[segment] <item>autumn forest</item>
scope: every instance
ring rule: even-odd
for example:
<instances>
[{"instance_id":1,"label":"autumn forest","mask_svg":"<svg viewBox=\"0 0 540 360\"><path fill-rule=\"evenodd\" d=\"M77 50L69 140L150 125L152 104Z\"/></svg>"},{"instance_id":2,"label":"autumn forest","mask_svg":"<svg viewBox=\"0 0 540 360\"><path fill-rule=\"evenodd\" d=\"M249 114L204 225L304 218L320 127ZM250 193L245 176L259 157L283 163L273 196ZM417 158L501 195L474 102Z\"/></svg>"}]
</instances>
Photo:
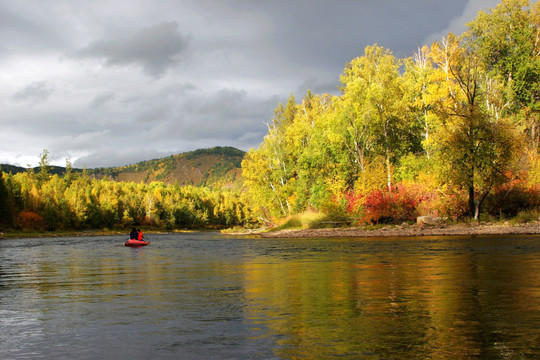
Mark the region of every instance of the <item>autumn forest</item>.
<instances>
[{"instance_id":1,"label":"autumn forest","mask_svg":"<svg viewBox=\"0 0 540 360\"><path fill-rule=\"evenodd\" d=\"M279 222L291 216L308 212L322 214L330 221L350 225L413 221L418 215L431 215L455 220L484 218L500 220L518 216L539 218L540 194L540 3L527 0L504 0L495 8L478 14L462 35L450 34L428 46L421 47L411 58L399 59L390 50L376 44L366 47L363 54L347 63L340 77L339 95L306 93L301 100L291 93L286 103L277 105L267 133L259 147L248 152L242 160L242 178L240 186L225 186L218 183L201 186L170 184L159 181L146 182L120 181L73 170L68 159L64 174L50 174L47 150L42 153L39 169L16 173L0 172L0 229L45 230L147 227L166 229L248 226Z\"/></svg>"}]
</instances>

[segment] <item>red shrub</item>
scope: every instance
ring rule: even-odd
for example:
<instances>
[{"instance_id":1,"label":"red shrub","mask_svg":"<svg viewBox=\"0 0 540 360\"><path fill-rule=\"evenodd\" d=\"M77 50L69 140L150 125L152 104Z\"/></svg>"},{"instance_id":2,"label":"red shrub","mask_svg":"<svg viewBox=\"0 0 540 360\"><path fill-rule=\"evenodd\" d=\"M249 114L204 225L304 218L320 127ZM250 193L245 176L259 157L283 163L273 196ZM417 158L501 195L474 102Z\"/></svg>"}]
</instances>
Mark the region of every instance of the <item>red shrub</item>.
<instances>
[{"instance_id":1,"label":"red shrub","mask_svg":"<svg viewBox=\"0 0 540 360\"><path fill-rule=\"evenodd\" d=\"M540 186L529 187L524 180L516 179L500 186L495 190L493 195L486 205L486 210L493 215L501 215L507 217L511 217L516 216L521 210L529 210L538 208L540 205Z\"/></svg>"},{"instance_id":2,"label":"red shrub","mask_svg":"<svg viewBox=\"0 0 540 360\"><path fill-rule=\"evenodd\" d=\"M397 194L393 192L384 192L380 190L375 190L368 193L365 198L364 209L364 221L372 223L387 222L391 222L395 220L395 216L398 212L397 205Z\"/></svg>"},{"instance_id":3,"label":"red shrub","mask_svg":"<svg viewBox=\"0 0 540 360\"><path fill-rule=\"evenodd\" d=\"M45 221L43 217L39 214L35 212L29 210L25 210L18 214L16 219L15 224L18 228L22 229L43 230L45 227Z\"/></svg>"},{"instance_id":4,"label":"red shrub","mask_svg":"<svg viewBox=\"0 0 540 360\"><path fill-rule=\"evenodd\" d=\"M364 198L363 194L352 191L351 191L346 194L345 193L346 205L346 212L352 214L356 214L359 212L364 200Z\"/></svg>"},{"instance_id":5,"label":"red shrub","mask_svg":"<svg viewBox=\"0 0 540 360\"><path fill-rule=\"evenodd\" d=\"M372 223L388 223L415 220L419 212L419 206L421 203L431 199L435 196L430 193L426 193L420 185L407 186L399 184L390 191L373 190L364 195L362 194L352 193L347 195L347 212L354 214L359 214L363 212L362 221Z\"/></svg>"}]
</instances>

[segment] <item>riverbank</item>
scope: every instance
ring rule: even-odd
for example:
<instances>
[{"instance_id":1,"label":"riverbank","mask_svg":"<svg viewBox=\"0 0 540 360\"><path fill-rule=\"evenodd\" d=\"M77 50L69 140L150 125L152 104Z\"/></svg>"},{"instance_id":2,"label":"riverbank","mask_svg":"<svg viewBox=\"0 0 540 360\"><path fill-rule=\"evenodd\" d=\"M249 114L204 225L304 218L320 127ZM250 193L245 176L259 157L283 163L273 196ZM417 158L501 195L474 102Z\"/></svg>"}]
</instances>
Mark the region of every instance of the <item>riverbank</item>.
<instances>
[{"instance_id":1,"label":"riverbank","mask_svg":"<svg viewBox=\"0 0 540 360\"><path fill-rule=\"evenodd\" d=\"M125 230L101 230L97 229L95 230L65 231L47 231L43 232L33 231L12 231L0 232L0 240L5 239L29 238L60 237L85 237L106 236L117 235L123 238L128 238L130 233ZM159 234L178 233L191 232L191 230L160 231L158 230L143 230L145 235Z\"/></svg>"},{"instance_id":2,"label":"riverbank","mask_svg":"<svg viewBox=\"0 0 540 360\"><path fill-rule=\"evenodd\" d=\"M87 237L94 236L117 235L126 234L125 231L121 232L120 231L106 230L88 230L84 231L12 231L0 232L0 239L31 238L56 237Z\"/></svg>"},{"instance_id":3,"label":"riverbank","mask_svg":"<svg viewBox=\"0 0 540 360\"><path fill-rule=\"evenodd\" d=\"M535 223L517 224L514 225L506 223L474 223L452 224L442 224L434 226L422 225L391 225L374 228L366 227L335 228L317 229L288 229L276 231L252 231L248 233L236 233L236 235L255 235L264 238L295 238L318 237L405 237L428 236L461 236L494 235L525 235L540 234L540 222Z\"/></svg>"},{"instance_id":4,"label":"riverbank","mask_svg":"<svg viewBox=\"0 0 540 360\"><path fill-rule=\"evenodd\" d=\"M519 224L501 223L480 223L473 222L469 223L428 225L393 225L340 228L302 229L287 229L272 231L267 229L232 231L223 231L223 235L244 236L255 236L263 238L295 238L322 237L326 238L333 237L401 237L434 236L460 236L493 235L529 235L540 234L540 222ZM0 239L54 237L87 237L113 235L127 236L126 231L104 230L88 230L84 231L40 232L0 232ZM155 234L192 232L194 230L159 231L145 231L145 234Z\"/></svg>"}]
</instances>

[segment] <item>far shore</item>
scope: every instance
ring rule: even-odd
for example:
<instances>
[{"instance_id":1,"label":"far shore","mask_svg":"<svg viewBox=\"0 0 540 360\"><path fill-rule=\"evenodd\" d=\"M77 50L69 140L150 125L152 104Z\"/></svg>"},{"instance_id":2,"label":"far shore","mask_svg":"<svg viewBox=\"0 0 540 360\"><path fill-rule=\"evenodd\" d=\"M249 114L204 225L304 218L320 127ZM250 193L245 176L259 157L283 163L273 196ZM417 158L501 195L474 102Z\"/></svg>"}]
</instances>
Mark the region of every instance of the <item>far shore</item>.
<instances>
[{"instance_id":1,"label":"far shore","mask_svg":"<svg viewBox=\"0 0 540 360\"><path fill-rule=\"evenodd\" d=\"M365 237L407 237L430 236L468 236L491 235L531 235L540 234L540 222L535 223L519 224L514 225L508 224L482 223L454 224L442 224L434 226L422 225L389 225L378 228L365 228L361 227L339 228L309 229L289 229L274 231L252 231L233 233L227 235L253 235L264 238L303 238L356 237L360 238Z\"/></svg>"},{"instance_id":2,"label":"far shore","mask_svg":"<svg viewBox=\"0 0 540 360\"><path fill-rule=\"evenodd\" d=\"M257 229L233 231L229 230L221 232L226 236L254 236L262 238L341 238L384 237L409 237L432 236L470 236L493 235L540 235L540 221L532 223L517 224L503 223L478 223L474 222L468 223L429 225L393 225L338 228L303 229L287 229L279 230ZM40 232L0 232L0 239L55 237L87 237L113 235L128 237L128 233L120 230L84 230L82 231ZM210 230L187 230L161 231L148 229L144 234L162 234L204 231Z\"/></svg>"},{"instance_id":3,"label":"far shore","mask_svg":"<svg viewBox=\"0 0 540 360\"><path fill-rule=\"evenodd\" d=\"M124 230L103 230L95 229L97 230L63 231L12 231L0 232L0 240L11 239L29 238L66 237L86 237L109 236L117 236L128 239L130 234ZM175 231L145 230L143 227L144 234L148 235L157 234L181 233L188 232L192 232L192 230L173 230Z\"/></svg>"}]
</instances>

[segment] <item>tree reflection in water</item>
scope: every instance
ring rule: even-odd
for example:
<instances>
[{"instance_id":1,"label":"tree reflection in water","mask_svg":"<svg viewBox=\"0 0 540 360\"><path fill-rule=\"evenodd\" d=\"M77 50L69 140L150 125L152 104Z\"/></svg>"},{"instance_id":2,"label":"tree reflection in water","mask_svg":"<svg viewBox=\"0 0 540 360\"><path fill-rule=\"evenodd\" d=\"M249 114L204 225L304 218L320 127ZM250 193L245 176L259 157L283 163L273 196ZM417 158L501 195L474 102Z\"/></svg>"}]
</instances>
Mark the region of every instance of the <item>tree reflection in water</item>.
<instances>
[{"instance_id":1,"label":"tree reflection in water","mask_svg":"<svg viewBox=\"0 0 540 360\"><path fill-rule=\"evenodd\" d=\"M367 252L359 252L354 241L349 244L351 248L341 252L305 251L292 257L270 262L262 258L254 258L245 264L245 282L248 318L260 332L264 327L276 340L275 356L288 359L345 357L459 359L482 358L498 359L519 357L532 358L540 354L540 261L537 253L527 253L518 249L490 249L490 239L468 241L450 240L444 242L408 239L401 239L394 252L379 252L368 245L379 246L367 239L361 247ZM391 240L381 240L388 244Z\"/></svg>"}]
</instances>

